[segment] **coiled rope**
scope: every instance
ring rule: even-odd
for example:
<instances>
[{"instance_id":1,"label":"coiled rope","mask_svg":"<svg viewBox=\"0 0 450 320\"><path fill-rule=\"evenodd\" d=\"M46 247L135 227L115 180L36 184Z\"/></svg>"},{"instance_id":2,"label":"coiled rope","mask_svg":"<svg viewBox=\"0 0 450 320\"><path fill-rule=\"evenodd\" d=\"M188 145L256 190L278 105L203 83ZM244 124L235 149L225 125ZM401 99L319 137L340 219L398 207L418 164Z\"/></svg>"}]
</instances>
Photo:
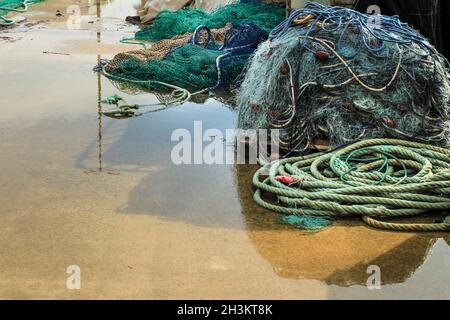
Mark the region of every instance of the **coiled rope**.
<instances>
[{"instance_id":1,"label":"coiled rope","mask_svg":"<svg viewBox=\"0 0 450 320\"><path fill-rule=\"evenodd\" d=\"M411 217L427 213L445 213L450 211L450 150L429 145L394 139L377 139L362 141L332 152L314 154L303 157L288 158L265 165L256 172L252 181L256 189L254 199L258 205L281 214L314 217L340 217L361 216L366 224L375 228L394 231L430 232L443 232L450 231L450 217L445 218L442 223L424 224L404 224L382 221L382 219ZM263 194L276 195L277 202L266 199Z\"/></svg>"}]
</instances>

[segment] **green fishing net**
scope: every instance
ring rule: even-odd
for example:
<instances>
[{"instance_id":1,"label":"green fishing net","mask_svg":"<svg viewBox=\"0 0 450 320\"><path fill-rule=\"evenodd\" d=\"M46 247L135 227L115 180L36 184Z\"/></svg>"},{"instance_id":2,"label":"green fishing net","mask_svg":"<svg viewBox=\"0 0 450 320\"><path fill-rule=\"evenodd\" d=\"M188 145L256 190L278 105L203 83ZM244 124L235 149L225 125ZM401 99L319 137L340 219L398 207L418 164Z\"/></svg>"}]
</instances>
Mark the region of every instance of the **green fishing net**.
<instances>
[{"instance_id":1,"label":"green fishing net","mask_svg":"<svg viewBox=\"0 0 450 320\"><path fill-rule=\"evenodd\" d=\"M132 84L135 80L140 81L149 81L145 83L146 89L162 90L167 89L156 81L172 84L191 91L195 91L215 86L218 80L218 76L216 64L218 57L223 56L225 52L205 48L192 44L186 44L169 53L164 59L151 59L144 61L134 58L122 61L118 66L111 71L112 75L129 80ZM247 62L248 55L240 55L242 56L223 57L220 63L222 67L221 80L224 83L232 83L241 72Z\"/></svg>"},{"instance_id":2,"label":"green fishing net","mask_svg":"<svg viewBox=\"0 0 450 320\"><path fill-rule=\"evenodd\" d=\"M245 69L251 56L260 44L268 38L268 32L282 21L285 17L285 11L283 7L277 4L267 4L263 2L253 0L223 6L210 13L206 13L200 10L184 9L174 12L164 12L159 15L154 25L138 32L137 37L149 40L163 39L153 43L149 48L116 55L105 68L108 77L114 81L151 90L175 90L179 88L198 94L235 85L239 77Z\"/></svg>"},{"instance_id":3,"label":"green fishing net","mask_svg":"<svg viewBox=\"0 0 450 320\"><path fill-rule=\"evenodd\" d=\"M348 9L322 6L311 2L306 8L295 12L282 24L273 31L269 40L260 45L255 55L237 94L236 103L238 127L244 129L280 129L280 147L289 151L302 152L326 141L334 148L361 140L375 138L398 138L444 146L450 145L450 87L448 63L425 38L415 30L400 22L397 17L379 16L379 25L371 25L370 17Z\"/></svg>"},{"instance_id":4,"label":"green fishing net","mask_svg":"<svg viewBox=\"0 0 450 320\"><path fill-rule=\"evenodd\" d=\"M220 7L211 12L206 12L200 9L182 9L175 12L167 10L160 12L155 19L152 25L137 32L135 36L135 40L156 41L164 39L169 39L177 35L194 32L198 26L203 25L211 29L218 29L223 27L228 23L235 25L242 23L254 23L263 29L268 32L279 24L285 15L285 8L277 4L268 4L258 1L242 1Z\"/></svg>"}]
</instances>

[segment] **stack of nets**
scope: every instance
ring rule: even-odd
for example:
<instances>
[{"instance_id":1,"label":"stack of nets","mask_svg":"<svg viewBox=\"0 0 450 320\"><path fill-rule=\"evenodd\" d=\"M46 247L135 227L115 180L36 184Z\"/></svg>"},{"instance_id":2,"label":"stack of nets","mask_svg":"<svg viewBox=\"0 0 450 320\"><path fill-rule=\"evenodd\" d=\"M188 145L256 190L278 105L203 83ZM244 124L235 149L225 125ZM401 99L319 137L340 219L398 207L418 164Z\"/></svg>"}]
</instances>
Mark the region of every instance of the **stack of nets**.
<instances>
[{"instance_id":1,"label":"stack of nets","mask_svg":"<svg viewBox=\"0 0 450 320\"><path fill-rule=\"evenodd\" d=\"M43 1L44 0L0 0L0 26L9 26L14 24L15 20L7 18L6 19L6 15L11 12L25 12L29 9L28 8L29 5Z\"/></svg>"},{"instance_id":2,"label":"stack of nets","mask_svg":"<svg viewBox=\"0 0 450 320\"><path fill-rule=\"evenodd\" d=\"M251 3L243 2L235 3L221 7L210 13L206 13L200 10L185 9L175 12L165 11L156 18L153 26L147 27L136 34L136 39L144 39L150 41L159 40L146 49L119 54L104 67L105 75L117 83L139 87L151 90L176 90L175 97L181 95L184 99L194 94L203 93L220 88L228 87L234 84L245 68L250 58L259 44L268 38L268 30L272 29L283 20L285 10L277 4L267 4L262 2L252 1ZM192 16L202 16L194 20ZM178 17L173 22L172 16Z\"/></svg>"},{"instance_id":3,"label":"stack of nets","mask_svg":"<svg viewBox=\"0 0 450 320\"><path fill-rule=\"evenodd\" d=\"M237 97L238 127L248 129L280 129L281 147L289 151L301 152L315 145L317 141L329 141L330 146L337 147L363 139L380 138L399 138L429 143L434 145L447 146L450 141L450 86L447 60L434 49L427 40L416 31L399 21L397 17L378 16L372 17L344 8L323 6L316 3L310 3L305 8L296 11L270 34L270 40L260 46L248 70Z\"/></svg>"},{"instance_id":4,"label":"stack of nets","mask_svg":"<svg viewBox=\"0 0 450 320\"><path fill-rule=\"evenodd\" d=\"M198 26L203 25L211 29L218 29L223 27L229 23L236 25L242 23L254 23L269 33L276 25L280 23L280 17L285 16L285 10L278 5L269 4L256 0L241 0L241 1L220 7L210 12L206 12L201 9L183 9L173 12L169 10L165 10L159 13L154 20L152 25L143 29L135 34L135 39L153 42L165 39L169 39L175 36L194 32Z\"/></svg>"}]
</instances>

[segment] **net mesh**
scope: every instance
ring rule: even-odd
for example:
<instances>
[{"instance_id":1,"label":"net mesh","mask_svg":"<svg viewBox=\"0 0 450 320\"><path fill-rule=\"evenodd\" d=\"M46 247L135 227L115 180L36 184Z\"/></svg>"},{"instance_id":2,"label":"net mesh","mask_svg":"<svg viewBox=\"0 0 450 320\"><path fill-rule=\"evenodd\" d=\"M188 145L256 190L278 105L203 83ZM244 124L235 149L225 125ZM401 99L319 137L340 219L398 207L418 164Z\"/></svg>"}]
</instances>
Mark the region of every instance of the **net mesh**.
<instances>
[{"instance_id":1,"label":"net mesh","mask_svg":"<svg viewBox=\"0 0 450 320\"><path fill-rule=\"evenodd\" d=\"M156 20L154 25L143 30L144 33L149 33L159 34L158 39L169 37L152 44L151 48L118 54L105 68L110 79L121 82L130 86L138 86L152 90L163 90L168 88L160 83L173 85L194 92L213 90L230 86L235 84L259 44L267 39L269 33L265 30L270 30L284 19L284 9L277 4L268 4L256 1L229 4L209 13L203 12L203 16L210 20L193 20L184 16L188 12L199 14L199 10L186 9L163 14ZM162 27L157 23L162 23L166 15L173 15L178 16L178 23L191 26L183 29L173 25L170 29L176 33L165 34ZM154 40L155 38L151 36L145 40ZM249 21L260 21L259 25ZM210 29L211 25L219 28ZM215 21L213 24L207 21Z\"/></svg>"},{"instance_id":2,"label":"net mesh","mask_svg":"<svg viewBox=\"0 0 450 320\"><path fill-rule=\"evenodd\" d=\"M340 146L362 139L389 137L415 140L445 146L450 143L450 88L447 61L416 31L392 17L379 16L374 26L369 25L370 17L348 9L327 7L311 2L305 9L295 11L291 17L273 31L269 40L262 44L256 53L247 72L246 77L237 93L236 104L238 128L255 128L280 129L281 147L291 151L300 152L314 145L317 140L328 140L332 146Z\"/></svg>"},{"instance_id":3,"label":"net mesh","mask_svg":"<svg viewBox=\"0 0 450 320\"><path fill-rule=\"evenodd\" d=\"M160 12L156 17L152 25L143 29L135 34L135 39L148 41L152 42L164 39L169 39L176 36L194 32L198 26L203 25L211 29L218 29L222 28L228 23L235 25L242 23L252 23L256 24L268 32L277 25L285 14L284 8L275 4L268 4L258 1L242 1L217 8L210 12L207 12L201 9L184 9L174 12L167 10Z\"/></svg>"}]
</instances>

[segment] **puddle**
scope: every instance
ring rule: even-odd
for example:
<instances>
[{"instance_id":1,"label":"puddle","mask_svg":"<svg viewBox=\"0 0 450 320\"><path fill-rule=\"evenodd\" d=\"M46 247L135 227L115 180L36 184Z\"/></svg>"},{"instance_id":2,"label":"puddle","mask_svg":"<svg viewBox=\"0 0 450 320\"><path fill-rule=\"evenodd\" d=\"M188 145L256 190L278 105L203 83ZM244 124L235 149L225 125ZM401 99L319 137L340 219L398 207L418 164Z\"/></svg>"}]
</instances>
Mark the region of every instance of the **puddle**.
<instances>
[{"instance_id":1,"label":"puddle","mask_svg":"<svg viewBox=\"0 0 450 320\"><path fill-rule=\"evenodd\" d=\"M138 298L183 299L260 298L274 299L331 298L450 298L450 237L382 232L367 228L357 220L343 221L320 233L304 233L278 224L274 215L256 206L253 201L251 179L256 166L175 166L170 162L172 132L180 127L192 131L194 121L201 120L205 128L233 128L233 115L229 107L212 99L203 104L191 103L133 119L115 120L99 115L98 99L118 93L136 103L158 101L153 95L135 96L121 93L109 81L94 74L91 67L101 58L111 58L116 53L137 48L119 43L120 38L133 34L135 27L124 24L123 18L133 12L129 1L102 1L99 7L100 25L85 22L80 29L68 30L63 19L53 16L57 9L64 13L72 1L53 0L34 7L27 15L29 21L43 21L40 28L0 34L15 41L0 41L0 87L2 111L0 115L0 298ZM66 289L66 268L71 265L79 265L82 272L82 290L74 291ZM374 265L381 269L381 290L367 290L368 268ZM82 12L96 19L97 7L85 1L79 1ZM44 51L64 54L43 54Z\"/></svg>"}]
</instances>

